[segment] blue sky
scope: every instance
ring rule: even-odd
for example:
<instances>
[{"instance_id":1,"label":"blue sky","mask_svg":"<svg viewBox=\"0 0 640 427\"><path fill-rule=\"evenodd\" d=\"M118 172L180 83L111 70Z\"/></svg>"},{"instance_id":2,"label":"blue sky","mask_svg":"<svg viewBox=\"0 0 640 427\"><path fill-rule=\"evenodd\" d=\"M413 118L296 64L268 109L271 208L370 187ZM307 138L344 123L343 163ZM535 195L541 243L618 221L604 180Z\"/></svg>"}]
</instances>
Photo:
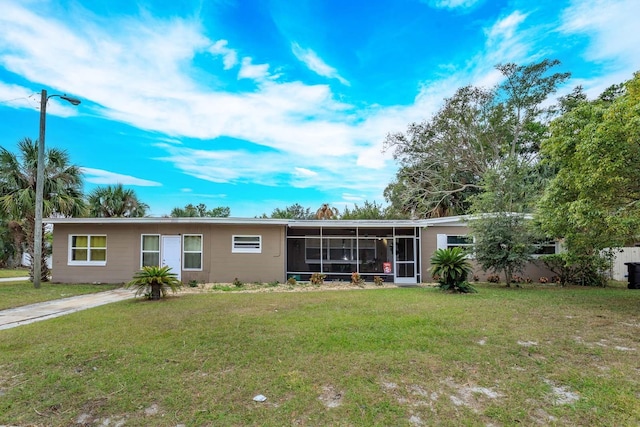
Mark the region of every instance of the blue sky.
<instances>
[{"instance_id":1,"label":"blue sky","mask_svg":"<svg viewBox=\"0 0 640 427\"><path fill-rule=\"evenodd\" d=\"M120 183L135 190L141 200L150 205L151 215L160 216L189 203L231 207L231 216L251 217L296 203L315 209L327 202L339 209L368 201L384 202L383 191L398 169L390 153L382 150L386 134L405 130L409 122L427 120L457 88L469 84L489 87L501 81L493 66L507 62L526 64L546 58L561 60L559 71L570 71L573 76L558 96L580 84L592 98L610 85L628 80L640 67L640 0L511 1L489 0L255 0L161 1L97 0L89 1L3 0L0 16L0 145L14 152L19 139L38 136L40 90L77 97L83 102L76 108L54 97L48 103L46 146L68 150L72 162L84 168L85 193L98 186Z\"/></svg>"}]
</instances>

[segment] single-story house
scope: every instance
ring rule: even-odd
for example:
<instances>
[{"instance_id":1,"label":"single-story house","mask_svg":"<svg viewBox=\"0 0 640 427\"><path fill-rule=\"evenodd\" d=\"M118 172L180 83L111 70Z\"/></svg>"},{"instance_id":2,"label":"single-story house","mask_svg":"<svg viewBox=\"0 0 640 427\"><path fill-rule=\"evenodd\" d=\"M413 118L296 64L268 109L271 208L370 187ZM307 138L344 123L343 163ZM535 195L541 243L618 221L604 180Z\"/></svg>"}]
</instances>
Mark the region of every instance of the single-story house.
<instances>
[{"instance_id":1,"label":"single-story house","mask_svg":"<svg viewBox=\"0 0 640 427\"><path fill-rule=\"evenodd\" d=\"M146 218L51 218L44 220L53 226L52 281L62 283L125 283L143 266L166 265L184 282L215 283L231 282L236 278L243 282L283 282L292 277L306 282L316 272L326 274L326 280L350 281L352 272L358 272L366 281L372 281L374 276L381 276L386 283L409 284L432 281L429 260L437 248L470 245L467 235L469 230L464 217L449 217L419 220L303 220L240 218ZM550 277L551 273L534 261L524 274L536 282L540 276ZM488 275L476 267L473 273L484 279ZM557 249L552 245L543 249L553 252Z\"/></svg>"}]
</instances>

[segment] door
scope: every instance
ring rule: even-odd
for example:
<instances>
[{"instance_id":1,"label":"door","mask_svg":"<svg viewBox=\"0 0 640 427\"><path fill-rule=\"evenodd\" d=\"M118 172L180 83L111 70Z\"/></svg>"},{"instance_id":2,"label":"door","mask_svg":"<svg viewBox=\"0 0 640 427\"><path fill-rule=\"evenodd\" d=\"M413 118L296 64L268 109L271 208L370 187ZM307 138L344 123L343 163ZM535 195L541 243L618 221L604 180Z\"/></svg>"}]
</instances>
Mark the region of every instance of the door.
<instances>
[{"instance_id":1,"label":"door","mask_svg":"<svg viewBox=\"0 0 640 427\"><path fill-rule=\"evenodd\" d=\"M395 252L394 256L395 262L395 283L413 284L417 283L416 258L416 241L414 237L396 237L394 248Z\"/></svg>"},{"instance_id":2,"label":"door","mask_svg":"<svg viewBox=\"0 0 640 427\"><path fill-rule=\"evenodd\" d=\"M181 281L181 236L162 236L162 242L161 255L162 259L161 266L168 266L171 268L171 272L177 274L177 279Z\"/></svg>"}]
</instances>

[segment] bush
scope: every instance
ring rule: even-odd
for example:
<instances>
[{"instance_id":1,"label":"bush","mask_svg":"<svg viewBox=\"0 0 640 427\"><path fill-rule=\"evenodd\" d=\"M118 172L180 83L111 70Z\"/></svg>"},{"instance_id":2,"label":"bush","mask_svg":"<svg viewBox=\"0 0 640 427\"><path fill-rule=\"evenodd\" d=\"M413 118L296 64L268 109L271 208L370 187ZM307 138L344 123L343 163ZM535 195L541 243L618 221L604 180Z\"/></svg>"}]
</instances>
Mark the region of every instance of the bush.
<instances>
[{"instance_id":1,"label":"bush","mask_svg":"<svg viewBox=\"0 0 640 427\"><path fill-rule=\"evenodd\" d=\"M384 279L382 277L378 276L374 276L373 281L376 286L382 286L384 283Z\"/></svg>"},{"instance_id":2,"label":"bush","mask_svg":"<svg viewBox=\"0 0 640 427\"><path fill-rule=\"evenodd\" d=\"M351 282L352 284L360 286L361 285L364 283L364 280L358 272L353 272L351 275Z\"/></svg>"},{"instance_id":3,"label":"bush","mask_svg":"<svg viewBox=\"0 0 640 427\"><path fill-rule=\"evenodd\" d=\"M293 286L297 285L297 281L295 277L289 277L286 283L291 286Z\"/></svg>"},{"instance_id":4,"label":"bush","mask_svg":"<svg viewBox=\"0 0 640 427\"><path fill-rule=\"evenodd\" d=\"M171 268L167 266L162 267L156 266L146 266L134 275L133 279L124 286L127 288L136 288L136 296L142 294L146 295L148 299L157 300L166 296L169 290L175 293L183 285L177 278L177 274L170 272Z\"/></svg>"},{"instance_id":5,"label":"bush","mask_svg":"<svg viewBox=\"0 0 640 427\"><path fill-rule=\"evenodd\" d=\"M190 280L188 283L189 287L192 287L193 288L198 286L198 284L197 280Z\"/></svg>"},{"instance_id":6,"label":"bush","mask_svg":"<svg viewBox=\"0 0 640 427\"><path fill-rule=\"evenodd\" d=\"M468 275L471 271L471 266L469 262L466 258L466 255L459 246L454 248L438 249L431 258L431 275L439 277L438 282L441 289L456 292L467 293L476 291L466 280Z\"/></svg>"},{"instance_id":7,"label":"bush","mask_svg":"<svg viewBox=\"0 0 640 427\"><path fill-rule=\"evenodd\" d=\"M326 279L326 275L321 273L313 273L310 278L310 280L311 284L316 285L322 285L324 282L325 277Z\"/></svg>"},{"instance_id":8,"label":"bush","mask_svg":"<svg viewBox=\"0 0 640 427\"><path fill-rule=\"evenodd\" d=\"M500 276L498 275L490 275L487 277L487 281L491 283L499 283L500 281Z\"/></svg>"},{"instance_id":9,"label":"bush","mask_svg":"<svg viewBox=\"0 0 640 427\"><path fill-rule=\"evenodd\" d=\"M234 278L233 282L232 282L234 286L239 287L241 287L245 284L241 281L236 277L237 278Z\"/></svg>"},{"instance_id":10,"label":"bush","mask_svg":"<svg viewBox=\"0 0 640 427\"><path fill-rule=\"evenodd\" d=\"M547 255L540 258L547 268L555 274L553 281L563 286L569 283L586 286L605 286L607 281L606 277L604 273L609 267L611 254L599 255L577 255L569 253L560 253L562 254Z\"/></svg>"}]
</instances>

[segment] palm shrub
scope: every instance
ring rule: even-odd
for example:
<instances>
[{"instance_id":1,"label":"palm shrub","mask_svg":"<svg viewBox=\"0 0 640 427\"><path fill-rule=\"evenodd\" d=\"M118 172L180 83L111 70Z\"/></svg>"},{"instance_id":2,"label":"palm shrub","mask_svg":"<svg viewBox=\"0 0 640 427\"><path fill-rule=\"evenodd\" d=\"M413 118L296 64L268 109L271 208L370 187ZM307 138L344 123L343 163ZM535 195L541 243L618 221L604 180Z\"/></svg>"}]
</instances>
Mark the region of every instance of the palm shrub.
<instances>
[{"instance_id":1,"label":"palm shrub","mask_svg":"<svg viewBox=\"0 0 640 427\"><path fill-rule=\"evenodd\" d=\"M466 258L466 253L458 247L443 249L438 249L431 258L431 274L438 277L438 282L441 289L455 292L468 293L477 291L467 281L467 277L471 271L471 266L469 262Z\"/></svg>"},{"instance_id":2,"label":"palm shrub","mask_svg":"<svg viewBox=\"0 0 640 427\"><path fill-rule=\"evenodd\" d=\"M181 281L177 279L177 274L170 272L171 268L168 266L161 267L157 266L145 266L134 275L133 279L124 286L127 288L136 288L136 296L143 294L148 296L148 299L154 300L158 300L162 297L166 296L169 290L175 293L182 285Z\"/></svg>"}]
</instances>

